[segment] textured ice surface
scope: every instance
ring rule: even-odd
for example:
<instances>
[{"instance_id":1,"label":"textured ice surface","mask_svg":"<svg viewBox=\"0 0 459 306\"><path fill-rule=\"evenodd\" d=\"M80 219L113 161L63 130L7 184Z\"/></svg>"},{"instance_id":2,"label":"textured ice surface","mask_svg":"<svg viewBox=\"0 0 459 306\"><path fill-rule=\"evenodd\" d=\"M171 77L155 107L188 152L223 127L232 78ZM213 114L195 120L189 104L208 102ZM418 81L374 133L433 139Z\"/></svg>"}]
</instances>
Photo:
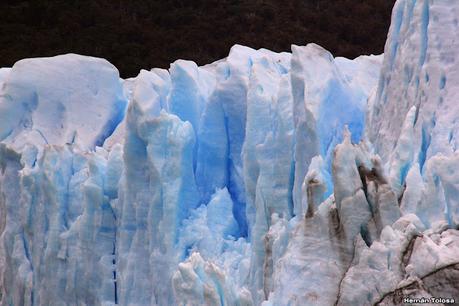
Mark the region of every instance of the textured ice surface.
<instances>
[{"instance_id":1,"label":"textured ice surface","mask_svg":"<svg viewBox=\"0 0 459 306\"><path fill-rule=\"evenodd\" d=\"M367 131L377 153L386 161L391 183L401 202L403 211L416 213L426 225L445 221L454 227L458 224L458 215L459 203L453 195L459 191L457 184L457 153L456 138L459 133L457 81L459 77L456 61L458 44L457 35L459 4L455 1L445 1L432 3L428 1L397 1L393 11L392 22L386 45L384 63L377 91L371 100L370 117Z\"/></svg>"},{"instance_id":2,"label":"textured ice surface","mask_svg":"<svg viewBox=\"0 0 459 306\"><path fill-rule=\"evenodd\" d=\"M67 143L76 143L84 149L93 149L96 145L101 146L106 138L110 135L124 116L125 109L127 102L123 94L118 72L115 67L105 60L71 54L49 58L27 59L17 62L3 79L0 91L0 138L4 142L19 148L26 144L42 145L47 144L63 145Z\"/></svg>"},{"instance_id":3,"label":"textured ice surface","mask_svg":"<svg viewBox=\"0 0 459 306\"><path fill-rule=\"evenodd\" d=\"M371 123L368 127L370 139L383 159L387 159L395 146L402 131L402 124L409 110L415 105L416 111L413 140L416 153L415 162L419 162L421 170L428 158L438 153L451 156L456 150L456 138L459 131L459 121L457 120L458 106L456 102L458 98L457 81L459 74L456 63L457 51L459 44L457 37L459 7L457 1L451 0L435 2L417 0L419 1L397 1L393 11L392 21L386 44L384 63L379 84L370 118Z\"/></svg>"},{"instance_id":4,"label":"textured ice surface","mask_svg":"<svg viewBox=\"0 0 459 306\"><path fill-rule=\"evenodd\" d=\"M456 53L459 5L457 1L398 0L395 5L384 56L362 56L355 59L336 58L318 45L292 46L292 53L278 53L234 45L225 59L200 67L191 61L178 60L168 69L141 70L137 77L121 81L115 68L105 60L75 55L23 60L0 71L0 305L265 305L400 305L402 295L417 297L441 296L459 298L459 233L459 157L456 146L459 120Z\"/></svg>"}]
</instances>

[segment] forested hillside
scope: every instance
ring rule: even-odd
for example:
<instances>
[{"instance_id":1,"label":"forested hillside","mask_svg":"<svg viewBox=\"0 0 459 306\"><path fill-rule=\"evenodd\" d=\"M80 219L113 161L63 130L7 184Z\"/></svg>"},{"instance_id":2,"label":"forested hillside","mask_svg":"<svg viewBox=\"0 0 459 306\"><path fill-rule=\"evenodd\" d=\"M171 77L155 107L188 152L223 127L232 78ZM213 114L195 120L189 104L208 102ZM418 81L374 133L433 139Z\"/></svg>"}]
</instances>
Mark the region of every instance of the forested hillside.
<instances>
[{"instance_id":1,"label":"forested hillside","mask_svg":"<svg viewBox=\"0 0 459 306\"><path fill-rule=\"evenodd\" d=\"M310 42L318 43L337 56L355 57L361 54L382 53L394 0L188 0L159 1L147 0L74 0L52 0L12 1L2 0L0 4L0 67L10 66L17 60L28 57L47 56L71 52L106 58L119 68L122 77L135 76L141 68L162 67L167 68L171 62L178 58L194 60L199 64L206 64L226 56L231 46L237 43L256 48L264 47L276 51L289 51L291 44L305 45Z\"/></svg>"}]
</instances>

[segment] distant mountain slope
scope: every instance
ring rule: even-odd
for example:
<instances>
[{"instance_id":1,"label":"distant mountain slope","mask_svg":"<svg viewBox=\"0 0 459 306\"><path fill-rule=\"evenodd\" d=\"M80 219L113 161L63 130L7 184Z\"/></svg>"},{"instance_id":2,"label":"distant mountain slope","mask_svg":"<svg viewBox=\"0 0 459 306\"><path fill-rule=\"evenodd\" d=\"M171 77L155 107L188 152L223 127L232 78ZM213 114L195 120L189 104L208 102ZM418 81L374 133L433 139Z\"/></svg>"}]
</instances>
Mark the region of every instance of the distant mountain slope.
<instances>
[{"instance_id":1,"label":"distant mountain slope","mask_svg":"<svg viewBox=\"0 0 459 306\"><path fill-rule=\"evenodd\" d=\"M2 15L0 22L0 67L10 67L18 60L31 57L56 55L66 53L78 53L106 58L119 69L123 77L136 76L141 68L158 67L169 68L169 64L178 58L190 59L202 65L224 57L231 46L237 43L256 48L267 48L274 51L289 51L291 44L304 45L310 42L315 42L329 50L336 56L355 57L362 54L382 54L394 0L293 0L289 1L273 0L204 0L188 1L180 0L158 1L144 0L122 1L97 0L93 1L31 0L25 1L1 1L0 8Z\"/></svg>"}]
</instances>

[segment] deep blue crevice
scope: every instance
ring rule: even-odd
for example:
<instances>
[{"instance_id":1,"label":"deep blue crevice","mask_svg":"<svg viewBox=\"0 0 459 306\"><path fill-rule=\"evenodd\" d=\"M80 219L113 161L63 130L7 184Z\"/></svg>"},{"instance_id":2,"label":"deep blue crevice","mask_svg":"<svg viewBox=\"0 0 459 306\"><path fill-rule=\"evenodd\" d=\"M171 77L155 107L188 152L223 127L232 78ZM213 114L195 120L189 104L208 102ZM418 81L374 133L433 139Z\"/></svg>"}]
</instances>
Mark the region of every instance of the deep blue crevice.
<instances>
[{"instance_id":1,"label":"deep blue crevice","mask_svg":"<svg viewBox=\"0 0 459 306\"><path fill-rule=\"evenodd\" d=\"M425 63L428 44L428 33L429 17L430 14L429 9L429 0L424 0L422 11L421 20L421 29L420 33L421 41L420 52L419 65L421 66Z\"/></svg>"},{"instance_id":2,"label":"deep blue crevice","mask_svg":"<svg viewBox=\"0 0 459 306\"><path fill-rule=\"evenodd\" d=\"M401 168L400 177L400 182L403 186L403 182L404 183L409 170L411 168L411 164L409 163L404 164Z\"/></svg>"},{"instance_id":3,"label":"deep blue crevice","mask_svg":"<svg viewBox=\"0 0 459 306\"><path fill-rule=\"evenodd\" d=\"M240 202L237 197L238 187L232 180L229 180L229 183L227 187L229 193L233 202L233 214L238 224L239 228L239 237L247 237L248 233L248 228L246 214L246 202ZM235 168L232 165L230 169ZM232 164L231 159L230 162Z\"/></svg>"},{"instance_id":4,"label":"deep blue crevice","mask_svg":"<svg viewBox=\"0 0 459 306\"><path fill-rule=\"evenodd\" d=\"M238 201L238 195L240 192L239 188L231 178L231 171L235 172L235 167L231 158L230 154L231 150L230 138L228 119L226 115L224 117L224 124L226 132L227 140L227 167L226 165L227 176L226 174L227 179L226 186L229 193L233 202L233 210L232 208L233 215L238 224L239 228L239 237L248 237L248 229L246 213L246 203Z\"/></svg>"},{"instance_id":5,"label":"deep blue crevice","mask_svg":"<svg viewBox=\"0 0 459 306\"><path fill-rule=\"evenodd\" d=\"M113 244L112 257L113 255L112 263L114 267L113 272L114 291L114 298L115 304L118 304L117 284L117 280L116 263L116 234L115 236L115 240Z\"/></svg>"},{"instance_id":6,"label":"deep blue crevice","mask_svg":"<svg viewBox=\"0 0 459 306\"><path fill-rule=\"evenodd\" d=\"M113 116L107 122L103 128L101 133L97 138L95 141L94 146L99 146L99 147L103 146L104 143L107 138L111 136L119 124L121 123L125 116L126 110L127 102L123 100L119 100L115 105L115 108Z\"/></svg>"},{"instance_id":7,"label":"deep blue crevice","mask_svg":"<svg viewBox=\"0 0 459 306\"><path fill-rule=\"evenodd\" d=\"M361 225L360 230L360 234L362 238L367 246L368 247L370 247L372 243L371 235L370 234L366 225Z\"/></svg>"},{"instance_id":8,"label":"deep blue crevice","mask_svg":"<svg viewBox=\"0 0 459 306\"><path fill-rule=\"evenodd\" d=\"M445 88L446 82L446 76L444 75L442 75L440 79L440 82L439 87L441 90Z\"/></svg>"},{"instance_id":9,"label":"deep blue crevice","mask_svg":"<svg viewBox=\"0 0 459 306\"><path fill-rule=\"evenodd\" d=\"M400 32L404 14L404 6L400 3L399 3L394 14L394 18L392 20L393 27L394 29L392 33L391 33L390 52L389 51L390 58L390 66L392 70L398 48L398 39Z\"/></svg>"},{"instance_id":10,"label":"deep blue crevice","mask_svg":"<svg viewBox=\"0 0 459 306\"><path fill-rule=\"evenodd\" d=\"M293 153L292 155L292 160L290 170L289 184L288 191L288 208L289 212L293 219L294 215L295 217L294 208L293 191L295 176L295 162L293 158Z\"/></svg>"},{"instance_id":11,"label":"deep blue crevice","mask_svg":"<svg viewBox=\"0 0 459 306\"><path fill-rule=\"evenodd\" d=\"M427 152L430 145L431 139L431 137L426 130L426 127L424 126L423 125L422 132L421 146L418 158L421 172L422 173L425 161L426 161Z\"/></svg>"},{"instance_id":12,"label":"deep blue crevice","mask_svg":"<svg viewBox=\"0 0 459 306\"><path fill-rule=\"evenodd\" d=\"M23 245L25 253L26 259L29 261L32 268L33 271L32 263L30 261L30 255L28 243L24 236L24 234L22 234Z\"/></svg>"},{"instance_id":13,"label":"deep blue crevice","mask_svg":"<svg viewBox=\"0 0 459 306\"><path fill-rule=\"evenodd\" d=\"M191 245L187 245L185 248L185 250L181 259L183 261L191 255L191 251L193 248L193 246Z\"/></svg>"}]
</instances>

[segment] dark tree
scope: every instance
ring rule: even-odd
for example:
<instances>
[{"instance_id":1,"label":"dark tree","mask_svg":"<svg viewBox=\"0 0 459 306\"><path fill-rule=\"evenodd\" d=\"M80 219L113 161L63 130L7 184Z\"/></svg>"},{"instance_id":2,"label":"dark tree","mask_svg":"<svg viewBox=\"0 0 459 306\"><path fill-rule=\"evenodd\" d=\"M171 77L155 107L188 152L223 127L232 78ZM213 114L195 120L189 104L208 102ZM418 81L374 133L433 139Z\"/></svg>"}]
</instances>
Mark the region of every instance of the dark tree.
<instances>
[{"instance_id":1,"label":"dark tree","mask_svg":"<svg viewBox=\"0 0 459 306\"><path fill-rule=\"evenodd\" d=\"M168 68L170 62L180 58L193 60L200 64L206 64L226 56L231 46L237 43L256 48L266 48L276 51L289 51L291 44L304 45L310 42L318 43L337 56L355 57L361 54L382 53L394 0L166 0L162 1L150 0L39 0L21 1L3 0L0 4L0 67L12 66L17 60L28 57L47 56L71 52L107 58L119 69L123 77L135 76L141 68L163 67Z\"/></svg>"}]
</instances>

